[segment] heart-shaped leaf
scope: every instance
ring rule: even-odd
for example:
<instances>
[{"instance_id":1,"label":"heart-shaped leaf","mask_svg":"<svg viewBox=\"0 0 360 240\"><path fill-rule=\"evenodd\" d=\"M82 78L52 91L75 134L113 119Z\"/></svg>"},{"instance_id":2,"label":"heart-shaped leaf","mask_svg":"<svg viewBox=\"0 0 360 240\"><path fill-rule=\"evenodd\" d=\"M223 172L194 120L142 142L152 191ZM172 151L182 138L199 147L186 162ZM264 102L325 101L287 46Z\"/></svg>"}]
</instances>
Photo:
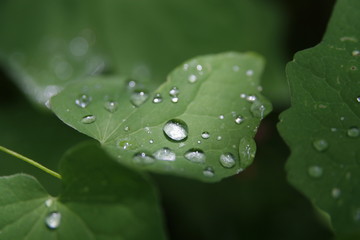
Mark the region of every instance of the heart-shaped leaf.
<instances>
[{"instance_id":1,"label":"heart-shaped leaf","mask_svg":"<svg viewBox=\"0 0 360 240\"><path fill-rule=\"evenodd\" d=\"M259 79L263 68L263 63L261 58L254 54L226 53L195 58L178 67L169 75L168 80L151 94L144 89L135 89L129 92L127 83L119 79L96 78L70 85L63 91L51 99L51 107L58 117L74 128L98 140L107 151L118 161L132 167L151 170L157 172L168 173L200 179L206 181L217 181L223 178L240 172L251 163L254 157L256 145L253 139L260 121L271 109L271 104L260 95Z\"/></svg>"},{"instance_id":2,"label":"heart-shaped leaf","mask_svg":"<svg viewBox=\"0 0 360 240\"><path fill-rule=\"evenodd\" d=\"M19 239L37 240L42 239L76 240L81 239L165 239L162 229L161 216L154 189L150 183L142 176L113 162L96 144L90 144L86 143L68 152L62 160L61 165L61 173L63 177L63 191L59 197L51 197L34 178L28 175L20 174L0 178L0 240Z\"/></svg>"}]
</instances>

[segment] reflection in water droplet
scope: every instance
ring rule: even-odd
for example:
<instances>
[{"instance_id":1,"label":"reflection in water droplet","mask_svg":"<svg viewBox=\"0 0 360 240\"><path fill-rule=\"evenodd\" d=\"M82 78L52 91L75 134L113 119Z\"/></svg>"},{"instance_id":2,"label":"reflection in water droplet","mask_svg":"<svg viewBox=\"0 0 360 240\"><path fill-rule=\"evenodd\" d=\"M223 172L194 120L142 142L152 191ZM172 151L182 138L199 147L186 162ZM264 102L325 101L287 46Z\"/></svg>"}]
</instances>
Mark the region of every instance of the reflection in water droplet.
<instances>
[{"instance_id":1,"label":"reflection in water droplet","mask_svg":"<svg viewBox=\"0 0 360 240\"><path fill-rule=\"evenodd\" d=\"M308 174L312 177L317 178L321 177L323 173L323 169L319 166L313 165L315 166L310 166L308 169Z\"/></svg>"},{"instance_id":2,"label":"reflection in water droplet","mask_svg":"<svg viewBox=\"0 0 360 240\"><path fill-rule=\"evenodd\" d=\"M104 107L108 112L113 113L117 110L118 104L117 102L111 101L107 101L106 103L105 101Z\"/></svg>"},{"instance_id":3,"label":"reflection in water droplet","mask_svg":"<svg viewBox=\"0 0 360 240\"><path fill-rule=\"evenodd\" d=\"M184 155L185 158L190 161L196 163L205 163L206 159L206 156L202 150L198 149L189 149Z\"/></svg>"},{"instance_id":4,"label":"reflection in water droplet","mask_svg":"<svg viewBox=\"0 0 360 240\"><path fill-rule=\"evenodd\" d=\"M201 136L203 139L208 139L210 137L210 133L206 131L202 133Z\"/></svg>"},{"instance_id":5,"label":"reflection in water droplet","mask_svg":"<svg viewBox=\"0 0 360 240\"><path fill-rule=\"evenodd\" d=\"M88 116L84 116L81 120L81 123L86 124L90 124L96 121L96 117L93 115L86 115Z\"/></svg>"},{"instance_id":6,"label":"reflection in water droplet","mask_svg":"<svg viewBox=\"0 0 360 240\"><path fill-rule=\"evenodd\" d=\"M155 103L161 103L163 101L162 97L158 92L154 97L152 102Z\"/></svg>"},{"instance_id":7,"label":"reflection in water droplet","mask_svg":"<svg viewBox=\"0 0 360 240\"><path fill-rule=\"evenodd\" d=\"M147 100L149 95L148 94L145 90L138 90L134 91L131 95L131 99L130 97L131 102L134 106L138 107L142 104Z\"/></svg>"},{"instance_id":8,"label":"reflection in water droplet","mask_svg":"<svg viewBox=\"0 0 360 240\"><path fill-rule=\"evenodd\" d=\"M82 108L86 108L90 103L92 99L91 97L85 94L80 95L75 101L75 104L80 107Z\"/></svg>"},{"instance_id":9,"label":"reflection in water droplet","mask_svg":"<svg viewBox=\"0 0 360 240\"><path fill-rule=\"evenodd\" d=\"M335 198L339 198L341 194L341 190L338 188L333 188L331 192L332 197Z\"/></svg>"},{"instance_id":10,"label":"reflection in water droplet","mask_svg":"<svg viewBox=\"0 0 360 240\"><path fill-rule=\"evenodd\" d=\"M172 119L165 124L163 128L163 132L164 132L166 136L172 140L177 141L181 141L186 139L188 135L188 129L186 123L181 120L177 119Z\"/></svg>"},{"instance_id":11,"label":"reflection in water droplet","mask_svg":"<svg viewBox=\"0 0 360 240\"><path fill-rule=\"evenodd\" d=\"M235 123L237 124L241 124L244 120L245 119L241 116L237 116L235 119Z\"/></svg>"},{"instance_id":12,"label":"reflection in water droplet","mask_svg":"<svg viewBox=\"0 0 360 240\"><path fill-rule=\"evenodd\" d=\"M231 168L235 166L235 156L234 158L233 154L229 153L224 153L223 155L222 153L219 160L221 165L226 168Z\"/></svg>"},{"instance_id":13,"label":"reflection in water droplet","mask_svg":"<svg viewBox=\"0 0 360 240\"><path fill-rule=\"evenodd\" d=\"M60 226L61 220L61 214L59 212L55 211L50 213L49 213L45 219L45 223L48 228L52 229L56 229Z\"/></svg>"},{"instance_id":14,"label":"reflection in water droplet","mask_svg":"<svg viewBox=\"0 0 360 240\"><path fill-rule=\"evenodd\" d=\"M203 175L206 177L212 177L216 174L215 173L212 167L206 167L203 171Z\"/></svg>"},{"instance_id":15,"label":"reflection in water droplet","mask_svg":"<svg viewBox=\"0 0 360 240\"><path fill-rule=\"evenodd\" d=\"M150 155L144 152L138 152L140 153L136 153L133 158L134 163L139 164L150 164L154 163L155 159Z\"/></svg>"},{"instance_id":16,"label":"reflection in water droplet","mask_svg":"<svg viewBox=\"0 0 360 240\"><path fill-rule=\"evenodd\" d=\"M315 140L313 143L314 148L318 151L321 152L325 151L328 147L328 145L327 141L323 139L318 139L320 140Z\"/></svg>"},{"instance_id":17,"label":"reflection in water droplet","mask_svg":"<svg viewBox=\"0 0 360 240\"><path fill-rule=\"evenodd\" d=\"M153 155L157 160L170 161L174 161L176 160L176 156L175 153L168 148L165 147L165 148L160 149L156 151Z\"/></svg>"},{"instance_id":18,"label":"reflection in water droplet","mask_svg":"<svg viewBox=\"0 0 360 240\"><path fill-rule=\"evenodd\" d=\"M347 134L349 137L355 138L359 136L360 135L360 131L358 127L352 127L348 129Z\"/></svg>"}]
</instances>

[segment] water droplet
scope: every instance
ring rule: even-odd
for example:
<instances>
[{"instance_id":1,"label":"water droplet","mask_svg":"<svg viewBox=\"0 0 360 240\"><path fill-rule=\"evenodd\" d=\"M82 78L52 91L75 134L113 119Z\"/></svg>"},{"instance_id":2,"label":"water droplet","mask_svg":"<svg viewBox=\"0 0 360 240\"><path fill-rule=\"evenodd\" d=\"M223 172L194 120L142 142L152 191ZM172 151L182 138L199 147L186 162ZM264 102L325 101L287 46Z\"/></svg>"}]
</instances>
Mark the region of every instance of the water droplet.
<instances>
[{"instance_id":1,"label":"water droplet","mask_svg":"<svg viewBox=\"0 0 360 240\"><path fill-rule=\"evenodd\" d=\"M356 99L356 101L360 103L360 97L359 95Z\"/></svg>"},{"instance_id":2,"label":"water droplet","mask_svg":"<svg viewBox=\"0 0 360 240\"><path fill-rule=\"evenodd\" d=\"M186 123L181 120L177 119L173 119L169 121L164 125L163 130L166 136L172 140L177 141L181 141L186 139L188 135L188 129Z\"/></svg>"},{"instance_id":3,"label":"water droplet","mask_svg":"<svg viewBox=\"0 0 360 240\"><path fill-rule=\"evenodd\" d=\"M125 126L124 129L124 131L128 132L130 129L128 126Z\"/></svg>"},{"instance_id":4,"label":"water droplet","mask_svg":"<svg viewBox=\"0 0 360 240\"><path fill-rule=\"evenodd\" d=\"M254 95L248 95L250 96L246 96L246 100L249 102L253 102L257 100L257 97Z\"/></svg>"},{"instance_id":5,"label":"water droplet","mask_svg":"<svg viewBox=\"0 0 360 240\"><path fill-rule=\"evenodd\" d=\"M96 121L96 117L93 115L86 115L88 116L84 116L81 120L81 123L86 124L90 124Z\"/></svg>"},{"instance_id":6,"label":"water droplet","mask_svg":"<svg viewBox=\"0 0 360 240\"><path fill-rule=\"evenodd\" d=\"M233 69L234 72L238 72L240 69L241 68L237 65L234 65L232 69Z\"/></svg>"},{"instance_id":7,"label":"water droplet","mask_svg":"<svg viewBox=\"0 0 360 240\"><path fill-rule=\"evenodd\" d=\"M199 144L201 144L201 141L199 140L196 142Z\"/></svg>"},{"instance_id":8,"label":"water droplet","mask_svg":"<svg viewBox=\"0 0 360 240\"><path fill-rule=\"evenodd\" d=\"M126 150L131 148L132 144L129 142L125 140L122 140L118 142L118 146L122 149Z\"/></svg>"},{"instance_id":9,"label":"water droplet","mask_svg":"<svg viewBox=\"0 0 360 240\"><path fill-rule=\"evenodd\" d=\"M171 97L171 102L176 103L178 102L179 98L177 97Z\"/></svg>"},{"instance_id":10,"label":"water droplet","mask_svg":"<svg viewBox=\"0 0 360 240\"><path fill-rule=\"evenodd\" d=\"M152 102L155 103L161 103L163 101L162 97L158 92L154 97Z\"/></svg>"},{"instance_id":11,"label":"water droplet","mask_svg":"<svg viewBox=\"0 0 360 240\"><path fill-rule=\"evenodd\" d=\"M196 67L196 68L198 71L202 71L203 69L202 65L198 64Z\"/></svg>"},{"instance_id":12,"label":"water droplet","mask_svg":"<svg viewBox=\"0 0 360 240\"><path fill-rule=\"evenodd\" d=\"M247 70L246 73L247 76L252 76L254 73L254 71L252 70Z\"/></svg>"},{"instance_id":13,"label":"water droplet","mask_svg":"<svg viewBox=\"0 0 360 240\"><path fill-rule=\"evenodd\" d=\"M248 96L246 94L242 93L241 95L240 93L240 98L246 99L245 98Z\"/></svg>"},{"instance_id":14,"label":"water droplet","mask_svg":"<svg viewBox=\"0 0 360 240\"><path fill-rule=\"evenodd\" d=\"M80 107L82 108L86 108L90 103L92 99L91 97L85 94L80 95L75 101L75 104Z\"/></svg>"},{"instance_id":15,"label":"water droplet","mask_svg":"<svg viewBox=\"0 0 360 240\"><path fill-rule=\"evenodd\" d=\"M148 94L145 90L137 90L133 92L131 96L131 100L130 98L132 104L137 107L144 103L148 98L149 95Z\"/></svg>"},{"instance_id":16,"label":"water droplet","mask_svg":"<svg viewBox=\"0 0 360 240\"><path fill-rule=\"evenodd\" d=\"M219 141L223 138L221 136L217 136L217 140Z\"/></svg>"},{"instance_id":17,"label":"water droplet","mask_svg":"<svg viewBox=\"0 0 360 240\"><path fill-rule=\"evenodd\" d=\"M143 129L147 132L145 133L151 134L152 132L150 128L151 127L146 127Z\"/></svg>"},{"instance_id":18,"label":"water droplet","mask_svg":"<svg viewBox=\"0 0 360 240\"><path fill-rule=\"evenodd\" d=\"M206 159L206 156L202 150L198 149L189 149L184 155L185 158L190 161L196 163L205 163Z\"/></svg>"},{"instance_id":19,"label":"water droplet","mask_svg":"<svg viewBox=\"0 0 360 240\"><path fill-rule=\"evenodd\" d=\"M70 52L75 56L79 57L83 56L87 53L89 48L89 44L87 40L85 38L81 37L77 37L73 39L72 39L69 45Z\"/></svg>"},{"instance_id":20,"label":"water droplet","mask_svg":"<svg viewBox=\"0 0 360 240\"><path fill-rule=\"evenodd\" d=\"M111 113L113 113L117 110L118 106L118 103L113 101L107 101L106 103L105 101L104 108Z\"/></svg>"},{"instance_id":21,"label":"water droplet","mask_svg":"<svg viewBox=\"0 0 360 240\"><path fill-rule=\"evenodd\" d=\"M176 156L175 153L168 148L165 147L165 148L160 149L156 151L153 155L157 160L170 161L174 161L176 160Z\"/></svg>"},{"instance_id":22,"label":"water droplet","mask_svg":"<svg viewBox=\"0 0 360 240\"><path fill-rule=\"evenodd\" d=\"M313 143L314 148L318 151L321 152L325 151L328 147L328 145L327 141L323 139L318 139L320 140L315 140Z\"/></svg>"},{"instance_id":23,"label":"water droplet","mask_svg":"<svg viewBox=\"0 0 360 240\"><path fill-rule=\"evenodd\" d=\"M347 130L347 135L350 137L355 138L359 136L360 135L360 131L358 127L352 127Z\"/></svg>"},{"instance_id":24,"label":"water droplet","mask_svg":"<svg viewBox=\"0 0 360 240\"><path fill-rule=\"evenodd\" d=\"M61 214L59 212L55 211L54 212L50 212L45 219L45 223L48 228L52 229L56 229L60 226L61 220Z\"/></svg>"},{"instance_id":25,"label":"water droplet","mask_svg":"<svg viewBox=\"0 0 360 240\"><path fill-rule=\"evenodd\" d=\"M321 177L323 173L323 169L319 166L312 166L308 168L308 174L312 177L317 178Z\"/></svg>"},{"instance_id":26,"label":"water droplet","mask_svg":"<svg viewBox=\"0 0 360 240\"><path fill-rule=\"evenodd\" d=\"M177 96L180 92L180 90L176 87L172 87L169 92L169 95L172 96Z\"/></svg>"},{"instance_id":27,"label":"water droplet","mask_svg":"<svg viewBox=\"0 0 360 240\"><path fill-rule=\"evenodd\" d=\"M155 159L150 155L144 152L138 152L140 153L136 153L133 158L134 163L141 164L150 164L154 163Z\"/></svg>"},{"instance_id":28,"label":"water droplet","mask_svg":"<svg viewBox=\"0 0 360 240\"><path fill-rule=\"evenodd\" d=\"M259 117L257 118L263 119L265 110L265 106L259 101L255 100L252 104L250 108L250 110L254 117Z\"/></svg>"},{"instance_id":29,"label":"water droplet","mask_svg":"<svg viewBox=\"0 0 360 240\"><path fill-rule=\"evenodd\" d=\"M133 80L129 80L131 81L128 81L127 86L128 84L128 88L132 89L136 87L137 83L137 82Z\"/></svg>"},{"instance_id":30,"label":"water droplet","mask_svg":"<svg viewBox=\"0 0 360 240\"><path fill-rule=\"evenodd\" d=\"M360 56L360 51L358 50L354 50L353 52L352 50L352 55L355 56Z\"/></svg>"},{"instance_id":31,"label":"water droplet","mask_svg":"<svg viewBox=\"0 0 360 240\"><path fill-rule=\"evenodd\" d=\"M224 153L223 155L222 153L219 160L221 165L226 168L231 168L235 166L235 157L230 153Z\"/></svg>"},{"instance_id":32,"label":"water droplet","mask_svg":"<svg viewBox=\"0 0 360 240\"><path fill-rule=\"evenodd\" d=\"M244 137L240 140L239 147L239 152L241 167L245 167L250 165L252 163L255 156L256 150L256 143L254 139L250 137Z\"/></svg>"},{"instance_id":33,"label":"water droplet","mask_svg":"<svg viewBox=\"0 0 360 240\"><path fill-rule=\"evenodd\" d=\"M188 81L191 83L195 83L197 80L197 76L193 74L191 74L190 76L189 74Z\"/></svg>"},{"instance_id":34,"label":"water droplet","mask_svg":"<svg viewBox=\"0 0 360 240\"><path fill-rule=\"evenodd\" d=\"M219 119L223 120L224 119L224 115L219 115Z\"/></svg>"},{"instance_id":35,"label":"water droplet","mask_svg":"<svg viewBox=\"0 0 360 240\"><path fill-rule=\"evenodd\" d=\"M203 139L208 139L210 137L210 133L206 131L202 133L201 136Z\"/></svg>"},{"instance_id":36,"label":"water droplet","mask_svg":"<svg viewBox=\"0 0 360 240\"><path fill-rule=\"evenodd\" d=\"M47 207L51 207L51 206L53 203L53 199L51 198L47 199L45 202L45 206Z\"/></svg>"},{"instance_id":37,"label":"water droplet","mask_svg":"<svg viewBox=\"0 0 360 240\"><path fill-rule=\"evenodd\" d=\"M235 119L235 123L237 124L241 124L244 120L245 119L241 116L237 116Z\"/></svg>"},{"instance_id":38,"label":"water droplet","mask_svg":"<svg viewBox=\"0 0 360 240\"><path fill-rule=\"evenodd\" d=\"M335 198L339 198L341 194L341 190L338 188L333 188L331 192L332 197Z\"/></svg>"},{"instance_id":39,"label":"water droplet","mask_svg":"<svg viewBox=\"0 0 360 240\"><path fill-rule=\"evenodd\" d=\"M152 140L151 138L149 141L150 144L153 144L154 142L153 138Z\"/></svg>"},{"instance_id":40,"label":"water droplet","mask_svg":"<svg viewBox=\"0 0 360 240\"><path fill-rule=\"evenodd\" d=\"M333 132L336 132L337 130L337 128L331 128L332 133Z\"/></svg>"},{"instance_id":41,"label":"water droplet","mask_svg":"<svg viewBox=\"0 0 360 240\"><path fill-rule=\"evenodd\" d=\"M215 174L214 170L212 170L214 169L210 167L206 167L203 171L203 175L206 177L213 177Z\"/></svg>"}]
</instances>

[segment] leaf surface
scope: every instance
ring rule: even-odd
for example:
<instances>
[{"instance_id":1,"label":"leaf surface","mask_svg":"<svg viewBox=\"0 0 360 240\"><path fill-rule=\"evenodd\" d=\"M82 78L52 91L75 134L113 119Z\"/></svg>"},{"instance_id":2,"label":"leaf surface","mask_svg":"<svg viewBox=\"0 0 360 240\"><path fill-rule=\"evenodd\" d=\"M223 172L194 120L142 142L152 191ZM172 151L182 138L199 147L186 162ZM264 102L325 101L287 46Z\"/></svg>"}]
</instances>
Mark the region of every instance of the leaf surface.
<instances>
[{"instance_id":1,"label":"leaf surface","mask_svg":"<svg viewBox=\"0 0 360 240\"><path fill-rule=\"evenodd\" d=\"M208 181L217 181L227 176L233 175L241 171L252 162L256 148L253 138L261 120L271 109L271 105L259 92L259 81L263 66L262 58L252 53L225 53L195 58L186 62L177 68L169 75L168 80L153 93L138 89L128 92L126 83L118 79L112 79L94 78L87 81L70 85L63 91L51 100L51 108L61 120L78 130L98 140L107 151L112 156L120 162L132 167L190 177ZM87 100L85 105L79 104L79 98ZM138 104L139 99L145 103Z\"/></svg>"},{"instance_id":2,"label":"leaf surface","mask_svg":"<svg viewBox=\"0 0 360 240\"><path fill-rule=\"evenodd\" d=\"M292 97L292 107L281 115L281 121L278 126L281 134L291 149L291 155L286 166L289 181L307 196L316 205L330 215L333 228L338 235L358 239L360 235L360 192L359 188L360 174L360 154L359 150L360 140L360 80L360 2L355 0L339 0L336 6L323 41L315 47L296 54L293 62L288 64L287 71Z\"/></svg>"},{"instance_id":3,"label":"leaf surface","mask_svg":"<svg viewBox=\"0 0 360 240\"><path fill-rule=\"evenodd\" d=\"M118 239L165 239L161 224L161 216L154 189L148 180L142 176L111 161L105 153L95 144L86 143L69 151L62 160L60 169L63 177L63 191L58 198L50 196L42 187L35 178L28 175L20 174L0 178L0 207L1 211L0 222L0 239L50 239L64 239L68 240L77 239L99 239L103 240ZM98 165L101 158L102 164Z\"/></svg>"}]
</instances>

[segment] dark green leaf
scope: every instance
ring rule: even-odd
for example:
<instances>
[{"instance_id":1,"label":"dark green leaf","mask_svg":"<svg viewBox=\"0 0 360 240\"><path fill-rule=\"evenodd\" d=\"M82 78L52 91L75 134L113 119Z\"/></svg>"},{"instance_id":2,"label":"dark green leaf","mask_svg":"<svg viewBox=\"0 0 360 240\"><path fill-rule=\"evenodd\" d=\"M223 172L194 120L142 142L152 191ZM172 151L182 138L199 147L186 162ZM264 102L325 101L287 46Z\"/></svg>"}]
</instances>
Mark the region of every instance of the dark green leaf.
<instances>
[{"instance_id":1,"label":"dark green leaf","mask_svg":"<svg viewBox=\"0 0 360 240\"><path fill-rule=\"evenodd\" d=\"M157 172L168 173L200 179L206 181L216 181L241 171L252 162L256 147L253 139L260 121L271 109L271 104L259 94L259 81L263 66L262 59L254 54L224 53L226 54L212 55L192 59L174 70L169 76L167 81L153 93L135 90L131 94L126 90L127 86L124 82L118 79L110 79L96 78L70 85L63 91L51 100L52 109L63 121L78 130L98 140L102 145L115 159L132 167L146 169ZM136 102L144 98L146 94L150 95L141 106Z\"/></svg>"},{"instance_id":2,"label":"dark green leaf","mask_svg":"<svg viewBox=\"0 0 360 240\"><path fill-rule=\"evenodd\" d=\"M103 240L118 239L165 239L162 231L160 210L157 204L154 188L144 177L121 166L110 160L104 152L95 144L84 144L66 153L61 164L61 173L63 177L63 193L56 198L49 195L33 177L21 174L0 178L0 208L1 212L0 221L0 240L19 239L37 240L42 239L62 239L66 240L91 239L99 239Z\"/></svg>"},{"instance_id":3,"label":"dark green leaf","mask_svg":"<svg viewBox=\"0 0 360 240\"><path fill-rule=\"evenodd\" d=\"M51 2L44 0L34 0L30 2L23 1L2 1L0 8L0 37L0 58L6 69L11 74L21 88L34 100L42 104L59 91L70 81L76 81L87 75L97 74L104 71L141 80L150 80L162 82L168 72L178 64L193 56L226 51L255 51L265 56L269 63L264 76L265 92L280 104L288 100L283 73L283 66L281 50L281 37L282 15L274 3L268 4L263 1L247 0L230 0L225 4L217 0L176 0L170 2L166 0L138 1L106 1L82 0Z\"/></svg>"},{"instance_id":4,"label":"dark green leaf","mask_svg":"<svg viewBox=\"0 0 360 240\"><path fill-rule=\"evenodd\" d=\"M279 130L291 149L291 155L287 165L289 181L308 196L318 207L330 214L333 227L338 236L352 236L357 240L360 236L360 191L359 187L360 165L359 156L360 134L360 80L360 2L356 0L339 0L336 6L327 31L322 42L314 48L297 53L293 62L288 64L287 70L292 96L292 107L282 114Z\"/></svg>"}]
</instances>

